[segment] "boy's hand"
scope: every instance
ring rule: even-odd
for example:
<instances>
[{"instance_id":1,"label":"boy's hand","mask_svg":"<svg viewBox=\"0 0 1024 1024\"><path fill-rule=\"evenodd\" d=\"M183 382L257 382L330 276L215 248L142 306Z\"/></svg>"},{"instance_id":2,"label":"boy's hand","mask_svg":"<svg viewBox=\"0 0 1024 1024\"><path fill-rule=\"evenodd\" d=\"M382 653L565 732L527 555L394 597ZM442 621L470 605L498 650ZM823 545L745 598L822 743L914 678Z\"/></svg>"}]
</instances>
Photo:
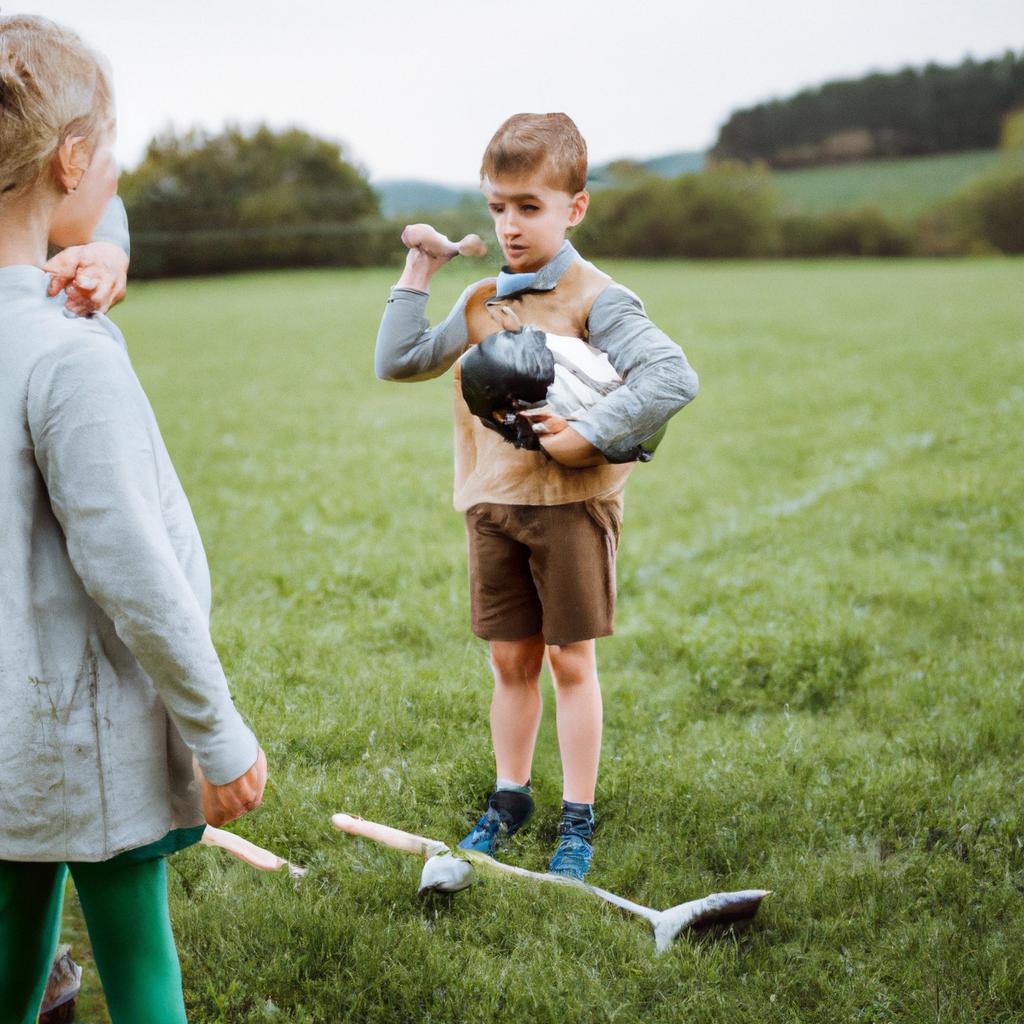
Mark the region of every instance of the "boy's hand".
<instances>
[{"instance_id":1,"label":"boy's hand","mask_svg":"<svg viewBox=\"0 0 1024 1024\"><path fill-rule=\"evenodd\" d=\"M563 417L555 413L545 410L521 410L516 414L529 422L534 433L538 435L553 435L564 431L568 426L568 421Z\"/></svg>"},{"instance_id":2,"label":"boy's hand","mask_svg":"<svg viewBox=\"0 0 1024 1024\"><path fill-rule=\"evenodd\" d=\"M195 769L201 783L203 813L208 824L218 827L236 819L259 806L262 802L268 772L265 752L260 747L256 761L248 771L230 783L218 786L208 783L197 763Z\"/></svg>"},{"instance_id":3,"label":"boy's hand","mask_svg":"<svg viewBox=\"0 0 1024 1024\"><path fill-rule=\"evenodd\" d=\"M548 455L555 461L569 468L583 468L608 464L603 453L572 428L564 418L551 412L522 412L518 415L532 421L534 432L540 435L540 443Z\"/></svg>"},{"instance_id":4,"label":"boy's hand","mask_svg":"<svg viewBox=\"0 0 1024 1024\"><path fill-rule=\"evenodd\" d=\"M66 307L79 316L89 316L97 312L104 313L125 297L129 256L116 245L104 241L66 248L43 265L43 270L52 275L48 291L52 297L63 289L67 292Z\"/></svg>"},{"instance_id":5,"label":"boy's hand","mask_svg":"<svg viewBox=\"0 0 1024 1024\"><path fill-rule=\"evenodd\" d=\"M430 282L435 273L444 265L459 254L458 246L452 243L427 225L407 225L402 234L402 240L409 248L404 271L396 286L412 288L422 291L429 291Z\"/></svg>"}]
</instances>

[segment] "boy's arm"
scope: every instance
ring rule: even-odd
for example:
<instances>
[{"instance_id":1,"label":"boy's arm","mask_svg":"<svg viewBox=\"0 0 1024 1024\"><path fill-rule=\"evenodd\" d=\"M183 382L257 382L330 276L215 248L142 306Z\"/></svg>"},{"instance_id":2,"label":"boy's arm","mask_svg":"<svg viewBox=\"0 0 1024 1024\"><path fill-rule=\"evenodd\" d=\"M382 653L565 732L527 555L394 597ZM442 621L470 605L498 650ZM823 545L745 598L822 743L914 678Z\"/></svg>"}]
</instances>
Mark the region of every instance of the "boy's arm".
<instances>
[{"instance_id":1,"label":"boy's arm","mask_svg":"<svg viewBox=\"0 0 1024 1024\"><path fill-rule=\"evenodd\" d=\"M66 540L68 555L88 594L114 623L118 635L148 675L210 784L221 785L238 781L257 765L258 743L233 704L210 634L207 617L175 554L162 510L151 410L124 351L110 340L85 337L65 345L39 362L28 384L28 417L38 465Z\"/></svg>"},{"instance_id":2,"label":"boy's arm","mask_svg":"<svg viewBox=\"0 0 1024 1024\"><path fill-rule=\"evenodd\" d=\"M56 222L52 225L50 243L65 248L46 263L43 269L53 275L48 292L53 296L63 289L68 292L67 305L71 311L81 315L107 311L125 296L130 252L130 241L126 211L120 198L115 195L109 203L90 240L84 237L89 228L83 228L75 201L78 197L77 193L67 197L62 204Z\"/></svg>"},{"instance_id":3,"label":"boy's arm","mask_svg":"<svg viewBox=\"0 0 1024 1024\"><path fill-rule=\"evenodd\" d=\"M637 459L640 443L655 433L678 411L696 396L699 384L697 375L688 362L680 347L650 321L641 302L634 294L618 285L610 285L595 300L588 319L589 343L605 352L624 383L572 422L572 429L605 455L610 462L625 462Z\"/></svg>"},{"instance_id":4,"label":"boy's arm","mask_svg":"<svg viewBox=\"0 0 1024 1024\"><path fill-rule=\"evenodd\" d=\"M465 305L475 285L468 287L445 320L432 329L425 315L431 278L450 257L429 255L418 249L411 249L407 257L406 268L398 283L392 288L378 332L375 350L375 373L380 380L413 382L439 376L453 364L469 344L465 317Z\"/></svg>"}]
</instances>

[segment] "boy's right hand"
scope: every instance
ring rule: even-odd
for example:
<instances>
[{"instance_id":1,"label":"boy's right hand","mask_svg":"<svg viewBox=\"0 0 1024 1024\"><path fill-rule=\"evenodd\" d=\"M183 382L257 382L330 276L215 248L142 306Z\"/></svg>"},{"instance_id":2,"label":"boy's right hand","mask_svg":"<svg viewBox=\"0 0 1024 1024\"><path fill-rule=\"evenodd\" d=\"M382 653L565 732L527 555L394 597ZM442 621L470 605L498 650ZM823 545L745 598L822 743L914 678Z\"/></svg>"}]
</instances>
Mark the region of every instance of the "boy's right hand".
<instances>
[{"instance_id":1,"label":"boy's right hand","mask_svg":"<svg viewBox=\"0 0 1024 1024\"><path fill-rule=\"evenodd\" d=\"M196 770L201 782L203 814L208 824L217 827L234 820L259 806L262 802L268 773L267 762L264 751L260 748L255 762L248 771L233 781L223 785L214 785L208 782L197 765Z\"/></svg>"},{"instance_id":2,"label":"boy's right hand","mask_svg":"<svg viewBox=\"0 0 1024 1024\"><path fill-rule=\"evenodd\" d=\"M402 234L402 240L409 248L404 271L396 287L407 287L426 292L429 291L430 281L436 272L459 253L458 246L452 243L428 225L417 224L406 226Z\"/></svg>"}]
</instances>

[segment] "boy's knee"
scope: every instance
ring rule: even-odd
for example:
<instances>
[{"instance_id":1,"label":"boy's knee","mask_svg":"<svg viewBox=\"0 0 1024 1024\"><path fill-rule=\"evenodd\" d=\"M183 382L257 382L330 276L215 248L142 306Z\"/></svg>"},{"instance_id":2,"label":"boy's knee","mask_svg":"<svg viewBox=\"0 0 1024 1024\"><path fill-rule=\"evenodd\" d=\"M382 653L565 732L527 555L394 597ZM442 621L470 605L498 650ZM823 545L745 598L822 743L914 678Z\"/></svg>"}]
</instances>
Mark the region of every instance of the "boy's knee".
<instances>
[{"instance_id":1,"label":"boy's knee","mask_svg":"<svg viewBox=\"0 0 1024 1024\"><path fill-rule=\"evenodd\" d=\"M548 653L552 674L557 685L571 685L590 681L596 677L596 662L594 641L589 640L566 645L553 645L548 648Z\"/></svg>"},{"instance_id":2,"label":"boy's knee","mask_svg":"<svg viewBox=\"0 0 1024 1024\"><path fill-rule=\"evenodd\" d=\"M545 649L543 639L540 635L517 641L492 641L490 647L490 661L496 681L507 684L529 684L537 682L542 668Z\"/></svg>"}]
</instances>

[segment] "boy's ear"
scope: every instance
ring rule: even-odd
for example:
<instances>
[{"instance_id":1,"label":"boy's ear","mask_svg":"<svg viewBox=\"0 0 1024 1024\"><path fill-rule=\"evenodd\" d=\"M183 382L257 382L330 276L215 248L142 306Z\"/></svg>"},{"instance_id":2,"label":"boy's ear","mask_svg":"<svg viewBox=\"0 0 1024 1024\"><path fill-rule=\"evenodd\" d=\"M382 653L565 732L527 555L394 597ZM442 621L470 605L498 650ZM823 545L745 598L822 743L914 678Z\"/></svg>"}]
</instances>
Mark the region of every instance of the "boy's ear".
<instances>
[{"instance_id":1,"label":"boy's ear","mask_svg":"<svg viewBox=\"0 0 1024 1024\"><path fill-rule=\"evenodd\" d=\"M84 137L78 136L69 136L62 141L53 157L55 180L68 193L74 192L78 187L89 165L91 153Z\"/></svg>"},{"instance_id":2,"label":"boy's ear","mask_svg":"<svg viewBox=\"0 0 1024 1024\"><path fill-rule=\"evenodd\" d=\"M570 214L568 223L568 227L575 227L583 220L589 205L589 193L584 190L575 194L572 199L570 207Z\"/></svg>"}]
</instances>

